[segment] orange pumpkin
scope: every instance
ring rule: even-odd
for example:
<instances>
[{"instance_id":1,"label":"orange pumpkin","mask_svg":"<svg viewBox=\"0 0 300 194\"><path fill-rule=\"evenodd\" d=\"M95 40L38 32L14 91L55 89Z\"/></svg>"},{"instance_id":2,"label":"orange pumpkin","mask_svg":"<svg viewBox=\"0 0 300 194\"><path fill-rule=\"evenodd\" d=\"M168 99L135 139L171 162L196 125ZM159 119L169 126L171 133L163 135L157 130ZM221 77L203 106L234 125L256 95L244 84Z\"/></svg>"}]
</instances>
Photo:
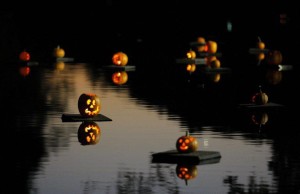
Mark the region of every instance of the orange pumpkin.
<instances>
[{"instance_id":1,"label":"orange pumpkin","mask_svg":"<svg viewBox=\"0 0 300 194\"><path fill-rule=\"evenodd\" d=\"M84 93L82 94L81 94L78 100L78 109L80 113L83 117L93 117L99 114L101 109L101 104L100 99L96 94L90 93Z\"/></svg>"},{"instance_id":2,"label":"orange pumpkin","mask_svg":"<svg viewBox=\"0 0 300 194\"><path fill-rule=\"evenodd\" d=\"M117 85L121 85L125 84L128 80L128 75L126 71L119 71L112 74L112 79L113 83Z\"/></svg>"},{"instance_id":3,"label":"orange pumpkin","mask_svg":"<svg viewBox=\"0 0 300 194\"><path fill-rule=\"evenodd\" d=\"M55 47L53 53L54 57L59 58L63 58L65 55L65 50L58 45L56 48Z\"/></svg>"},{"instance_id":4,"label":"orange pumpkin","mask_svg":"<svg viewBox=\"0 0 300 194\"><path fill-rule=\"evenodd\" d=\"M188 131L187 130L186 135L179 137L176 142L176 148L178 152L183 153L190 153L196 151L197 151L198 147L198 143L197 139L192 136L190 136Z\"/></svg>"},{"instance_id":5,"label":"orange pumpkin","mask_svg":"<svg viewBox=\"0 0 300 194\"><path fill-rule=\"evenodd\" d=\"M194 64L189 64L186 66L186 70L191 73L194 72L195 72L196 68L196 65Z\"/></svg>"},{"instance_id":6,"label":"orange pumpkin","mask_svg":"<svg viewBox=\"0 0 300 194\"><path fill-rule=\"evenodd\" d=\"M81 125L79 126L78 131L78 141L83 145L92 145L97 144L100 140L101 130L100 128L95 122L91 121L83 121Z\"/></svg>"},{"instance_id":7,"label":"orange pumpkin","mask_svg":"<svg viewBox=\"0 0 300 194\"><path fill-rule=\"evenodd\" d=\"M196 52L194 50L190 50L186 53L186 57L189 59L195 59L196 57Z\"/></svg>"},{"instance_id":8,"label":"orange pumpkin","mask_svg":"<svg viewBox=\"0 0 300 194\"><path fill-rule=\"evenodd\" d=\"M122 52L118 52L114 54L112 58L112 61L114 65L121 66L126 66L128 62L128 57L126 53Z\"/></svg>"},{"instance_id":9,"label":"orange pumpkin","mask_svg":"<svg viewBox=\"0 0 300 194\"><path fill-rule=\"evenodd\" d=\"M23 51L19 54L19 58L21 61L25 61L25 62L30 60L30 53L25 50Z\"/></svg>"},{"instance_id":10,"label":"orange pumpkin","mask_svg":"<svg viewBox=\"0 0 300 194\"><path fill-rule=\"evenodd\" d=\"M258 37L257 48L262 50L265 49L265 43L260 39L262 38Z\"/></svg>"},{"instance_id":11,"label":"orange pumpkin","mask_svg":"<svg viewBox=\"0 0 300 194\"><path fill-rule=\"evenodd\" d=\"M263 105L268 103L268 96L264 91L263 93L260 85L259 87L259 92L255 93L252 97L252 102L258 105Z\"/></svg>"},{"instance_id":12,"label":"orange pumpkin","mask_svg":"<svg viewBox=\"0 0 300 194\"><path fill-rule=\"evenodd\" d=\"M206 44L207 46L207 51L208 53L212 53L213 54L217 52L218 46L216 41L209 40L209 42L208 40Z\"/></svg>"}]
</instances>

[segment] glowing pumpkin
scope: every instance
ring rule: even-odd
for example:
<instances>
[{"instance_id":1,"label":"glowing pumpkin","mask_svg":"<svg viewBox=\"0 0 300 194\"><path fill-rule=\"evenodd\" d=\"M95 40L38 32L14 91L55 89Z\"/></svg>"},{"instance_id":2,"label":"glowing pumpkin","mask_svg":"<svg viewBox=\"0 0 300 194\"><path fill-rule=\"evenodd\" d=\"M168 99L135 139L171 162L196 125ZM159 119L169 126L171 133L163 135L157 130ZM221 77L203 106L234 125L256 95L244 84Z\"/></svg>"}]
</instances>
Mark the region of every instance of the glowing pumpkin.
<instances>
[{"instance_id":1,"label":"glowing pumpkin","mask_svg":"<svg viewBox=\"0 0 300 194\"><path fill-rule=\"evenodd\" d=\"M25 51L22 51L19 55L19 59L22 61L29 61L30 59L30 53L24 50Z\"/></svg>"},{"instance_id":2,"label":"glowing pumpkin","mask_svg":"<svg viewBox=\"0 0 300 194\"><path fill-rule=\"evenodd\" d=\"M258 37L257 48L262 50L265 49L265 43L260 39L262 38Z\"/></svg>"},{"instance_id":3,"label":"glowing pumpkin","mask_svg":"<svg viewBox=\"0 0 300 194\"><path fill-rule=\"evenodd\" d=\"M197 39L197 43L199 43L199 45L197 47L197 51L200 52L206 52L207 50L206 41L204 37L198 37Z\"/></svg>"},{"instance_id":4,"label":"glowing pumpkin","mask_svg":"<svg viewBox=\"0 0 300 194\"><path fill-rule=\"evenodd\" d=\"M59 58L63 58L65 55L65 50L58 45L55 49L54 47L53 55L54 57Z\"/></svg>"},{"instance_id":5,"label":"glowing pumpkin","mask_svg":"<svg viewBox=\"0 0 300 194\"><path fill-rule=\"evenodd\" d=\"M185 181L187 185L187 181L193 179L197 177L198 173L198 171L196 165L190 165L178 164L176 167L176 174L178 178L185 180Z\"/></svg>"},{"instance_id":6,"label":"glowing pumpkin","mask_svg":"<svg viewBox=\"0 0 300 194\"><path fill-rule=\"evenodd\" d=\"M263 93L260 85L259 87L259 92L255 93L252 97L252 102L258 105L263 105L268 103L268 96L264 91Z\"/></svg>"},{"instance_id":7,"label":"glowing pumpkin","mask_svg":"<svg viewBox=\"0 0 300 194\"><path fill-rule=\"evenodd\" d=\"M80 114L84 117L93 117L99 114L101 109L101 104L100 99L96 94L88 93L84 93L82 94L81 94L78 100L78 107Z\"/></svg>"},{"instance_id":8,"label":"glowing pumpkin","mask_svg":"<svg viewBox=\"0 0 300 194\"><path fill-rule=\"evenodd\" d=\"M121 66L126 66L128 62L128 57L126 53L122 52L118 52L114 54L112 58L112 61L114 65Z\"/></svg>"},{"instance_id":9,"label":"glowing pumpkin","mask_svg":"<svg viewBox=\"0 0 300 194\"><path fill-rule=\"evenodd\" d=\"M196 65L194 64L189 64L186 66L186 70L191 73L194 72L195 72L196 68Z\"/></svg>"},{"instance_id":10,"label":"glowing pumpkin","mask_svg":"<svg viewBox=\"0 0 300 194\"><path fill-rule=\"evenodd\" d=\"M210 40L209 41L208 40L206 44L207 46L207 52L209 53L213 53L213 54L217 52L218 47L217 42Z\"/></svg>"},{"instance_id":11,"label":"glowing pumpkin","mask_svg":"<svg viewBox=\"0 0 300 194\"><path fill-rule=\"evenodd\" d=\"M190 50L186 53L186 57L189 59L195 59L196 57L196 52L192 50Z\"/></svg>"},{"instance_id":12,"label":"glowing pumpkin","mask_svg":"<svg viewBox=\"0 0 300 194\"><path fill-rule=\"evenodd\" d=\"M100 128L95 122L91 121L85 121L79 126L78 131L78 141L83 145L92 145L97 144L100 140L101 130Z\"/></svg>"},{"instance_id":13,"label":"glowing pumpkin","mask_svg":"<svg viewBox=\"0 0 300 194\"><path fill-rule=\"evenodd\" d=\"M183 153L190 153L196 151L198 148L198 143L197 139L189 135L189 133L187 130L186 135L179 137L176 142L176 148L178 152Z\"/></svg>"},{"instance_id":14,"label":"glowing pumpkin","mask_svg":"<svg viewBox=\"0 0 300 194\"><path fill-rule=\"evenodd\" d=\"M24 77L28 76L30 73L30 67L26 66L21 66L19 69L20 76L21 75Z\"/></svg>"},{"instance_id":15,"label":"glowing pumpkin","mask_svg":"<svg viewBox=\"0 0 300 194\"><path fill-rule=\"evenodd\" d=\"M128 75L126 71L119 71L112 74L112 79L113 83L117 85L121 85L125 84L128 80Z\"/></svg>"}]
</instances>

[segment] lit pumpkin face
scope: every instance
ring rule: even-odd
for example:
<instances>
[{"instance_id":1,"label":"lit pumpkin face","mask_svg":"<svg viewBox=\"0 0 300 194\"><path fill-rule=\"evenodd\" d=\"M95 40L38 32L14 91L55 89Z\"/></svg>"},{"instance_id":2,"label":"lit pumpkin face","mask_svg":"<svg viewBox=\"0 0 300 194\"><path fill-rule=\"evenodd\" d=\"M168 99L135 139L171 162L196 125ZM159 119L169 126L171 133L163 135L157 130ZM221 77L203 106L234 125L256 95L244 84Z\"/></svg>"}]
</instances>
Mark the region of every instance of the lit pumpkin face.
<instances>
[{"instance_id":1,"label":"lit pumpkin face","mask_svg":"<svg viewBox=\"0 0 300 194\"><path fill-rule=\"evenodd\" d=\"M218 48L217 42L210 40L206 42L207 46L207 52L210 53L216 53L217 52L217 48Z\"/></svg>"},{"instance_id":2,"label":"lit pumpkin face","mask_svg":"<svg viewBox=\"0 0 300 194\"><path fill-rule=\"evenodd\" d=\"M23 66L19 68L19 72L21 76L25 77L29 75L30 73L30 67L26 66Z\"/></svg>"},{"instance_id":3,"label":"lit pumpkin face","mask_svg":"<svg viewBox=\"0 0 300 194\"><path fill-rule=\"evenodd\" d=\"M29 61L30 60L30 56L29 52L25 51L22 51L19 55L19 59L22 61Z\"/></svg>"},{"instance_id":4,"label":"lit pumpkin face","mask_svg":"<svg viewBox=\"0 0 300 194\"><path fill-rule=\"evenodd\" d=\"M101 105L100 99L96 94L86 93L82 93L78 100L78 107L80 114L84 117L93 117L99 114L100 113Z\"/></svg>"},{"instance_id":5,"label":"lit pumpkin face","mask_svg":"<svg viewBox=\"0 0 300 194\"><path fill-rule=\"evenodd\" d=\"M178 152L183 153L190 153L196 151L198 148L198 143L197 139L191 136L190 136L188 132L186 132L186 135L179 137L176 142L176 148Z\"/></svg>"},{"instance_id":6,"label":"lit pumpkin face","mask_svg":"<svg viewBox=\"0 0 300 194\"><path fill-rule=\"evenodd\" d=\"M101 130L100 128L95 122L91 121L85 121L79 126L78 131L78 141L83 145L92 145L97 144L100 140Z\"/></svg>"},{"instance_id":7,"label":"lit pumpkin face","mask_svg":"<svg viewBox=\"0 0 300 194\"><path fill-rule=\"evenodd\" d=\"M65 50L58 45L55 49L54 47L53 55L54 57L59 58L63 58L65 55Z\"/></svg>"},{"instance_id":8,"label":"lit pumpkin face","mask_svg":"<svg viewBox=\"0 0 300 194\"><path fill-rule=\"evenodd\" d=\"M112 79L113 83L117 85L121 85L125 84L128 80L128 75L126 71L119 71L112 74Z\"/></svg>"},{"instance_id":9,"label":"lit pumpkin face","mask_svg":"<svg viewBox=\"0 0 300 194\"><path fill-rule=\"evenodd\" d=\"M260 87L260 91L254 94L252 97L251 101L256 104L259 105L263 105L268 103L268 96L264 91L263 93Z\"/></svg>"},{"instance_id":10,"label":"lit pumpkin face","mask_svg":"<svg viewBox=\"0 0 300 194\"><path fill-rule=\"evenodd\" d=\"M186 53L186 57L189 59L195 59L196 57L196 52L192 50L190 50Z\"/></svg>"},{"instance_id":11,"label":"lit pumpkin face","mask_svg":"<svg viewBox=\"0 0 300 194\"><path fill-rule=\"evenodd\" d=\"M118 52L114 54L112 58L112 61L114 65L121 66L126 66L128 62L128 57L126 53L122 52Z\"/></svg>"},{"instance_id":12,"label":"lit pumpkin face","mask_svg":"<svg viewBox=\"0 0 300 194\"><path fill-rule=\"evenodd\" d=\"M189 64L186 66L186 70L191 73L194 72L195 72L196 68L196 65L194 64Z\"/></svg>"},{"instance_id":13,"label":"lit pumpkin face","mask_svg":"<svg viewBox=\"0 0 300 194\"><path fill-rule=\"evenodd\" d=\"M193 179L197 177L198 173L198 171L196 165L190 165L178 164L176 167L176 173L177 177L186 181L186 185L187 183L187 181Z\"/></svg>"}]
</instances>

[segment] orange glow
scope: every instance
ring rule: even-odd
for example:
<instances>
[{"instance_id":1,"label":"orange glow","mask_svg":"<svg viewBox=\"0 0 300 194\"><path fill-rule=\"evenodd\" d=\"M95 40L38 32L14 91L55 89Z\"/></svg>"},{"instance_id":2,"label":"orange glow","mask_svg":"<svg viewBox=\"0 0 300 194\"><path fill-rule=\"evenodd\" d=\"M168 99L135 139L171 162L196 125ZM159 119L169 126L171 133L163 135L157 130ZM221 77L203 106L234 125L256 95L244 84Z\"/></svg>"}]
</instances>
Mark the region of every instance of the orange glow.
<instances>
[{"instance_id":1,"label":"orange glow","mask_svg":"<svg viewBox=\"0 0 300 194\"><path fill-rule=\"evenodd\" d=\"M22 67L20 67L19 70L20 75L22 75L24 77L28 76L30 73L30 67L26 66Z\"/></svg>"},{"instance_id":2,"label":"orange glow","mask_svg":"<svg viewBox=\"0 0 300 194\"><path fill-rule=\"evenodd\" d=\"M121 85L125 84L128 80L128 75L126 71L119 71L112 74L112 80L114 84Z\"/></svg>"}]
</instances>

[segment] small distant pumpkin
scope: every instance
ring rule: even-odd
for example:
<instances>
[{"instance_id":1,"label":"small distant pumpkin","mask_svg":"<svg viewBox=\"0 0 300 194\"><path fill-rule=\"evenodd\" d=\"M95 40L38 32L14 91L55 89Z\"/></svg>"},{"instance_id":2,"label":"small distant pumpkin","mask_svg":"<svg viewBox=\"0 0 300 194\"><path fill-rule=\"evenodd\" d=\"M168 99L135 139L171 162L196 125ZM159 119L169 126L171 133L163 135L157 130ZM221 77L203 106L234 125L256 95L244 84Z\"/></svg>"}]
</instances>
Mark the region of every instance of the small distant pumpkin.
<instances>
[{"instance_id":1,"label":"small distant pumpkin","mask_svg":"<svg viewBox=\"0 0 300 194\"><path fill-rule=\"evenodd\" d=\"M98 143L99 143L100 139L101 131L100 127L94 122L92 121L83 121L81 125L79 126L78 131L78 141L83 145L94 145Z\"/></svg>"},{"instance_id":2,"label":"small distant pumpkin","mask_svg":"<svg viewBox=\"0 0 300 194\"><path fill-rule=\"evenodd\" d=\"M264 92L262 90L260 85L259 87L259 92L255 93L252 97L252 102L258 105L263 105L268 103L268 95Z\"/></svg>"},{"instance_id":3,"label":"small distant pumpkin","mask_svg":"<svg viewBox=\"0 0 300 194\"><path fill-rule=\"evenodd\" d=\"M85 93L81 94L78 100L78 109L80 113L83 117L93 117L97 116L100 112L101 108L101 103L100 99L96 94L90 93Z\"/></svg>"},{"instance_id":4,"label":"small distant pumpkin","mask_svg":"<svg viewBox=\"0 0 300 194\"><path fill-rule=\"evenodd\" d=\"M189 153L197 151L198 147L198 142L196 138L192 136L190 136L188 131L186 131L186 135L179 137L176 142L176 148L178 152L183 153Z\"/></svg>"},{"instance_id":5,"label":"small distant pumpkin","mask_svg":"<svg viewBox=\"0 0 300 194\"><path fill-rule=\"evenodd\" d=\"M121 85L125 84L128 80L128 75L126 71L117 71L119 72L114 72L112 75L112 79L113 83L117 85Z\"/></svg>"},{"instance_id":6,"label":"small distant pumpkin","mask_svg":"<svg viewBox=\"0 0 300 194\"><path fill-rule=\"evenodd\" d=\"M26 50L22 51L19 55L19 59L22 61L26 61L25 62L29 61L31 57L30 58L30 53L27 51Z\"/></svg>"},{"instance_id":7,"label":"small distant pumpkin","mask_svg":"<svg viewBox=\"0 0 300 194\"><path fill-rule=\"evenodd\" d=\"M53 55L54 57L59 58L63 58L65 55L65 50L58 45L55 49L54 47Z\"/></svg>"},{"instance_id":8,"label":"small distant pumpkin","mask_svg":"<svg viewBox=\"0 0 300 194\"><path fill-rule=\"evenodd\" d=\"M265 49L265 43L260 39L262 38L258 37L257 48L262 50Z\"/></svg>"},{"instance_id":9,"label":"small distant pumpkin","mask_svg":"<svg viewBox=\"0 0 300 194\"><path fill-rule=\"evenodd\" d=\"M199 43L199 45L197 47L197 51L200 52L206 52L207 51L206 40L205 38L200 36L200 37L197 38L197 43Z\"/></svg>"},{"instance_id":10,"label":"small distant pumpkin","mask_svg":"<svg viewBox=\"0 0 300 194\"><path fill-rule=\"evenodd\" d=\"M24 77L28 76L30 73L30 67L26 66L21 66L19 69L20 76L21 75Z\"/></svg>"},{"instance_id":11,"label":"small distant pumpkin","mask_svg":"<svg viewBox=\"0 0 300 194\"><path fill-rule=\"evenodd\" d=\"M215 41L209 40L209 42L208 40L206 44L207 46L207 51L208 53L212 53L213 54L217 52L218 46L217 42Z\"/></svg>"},{"instance_id":12,"label":"small distant pumpkin","mask_svg":"<svg viewBox=\"0 0 300 194\"><path fill-rule=\"evenodd\" d=\"M189 73L190 71L190 73L195 72L196 68L196 65L194 64L187 64L186 69Z\"/></svg>"},{"instance_id":13,"label":"small distant pumpkin","mask_svg":"<svg viewBox=\"0 0 300 194\"><path fill-rule=\"evenodd\" d=\"M126 66L128 62L128 57L126 53L122 52L118 52L114 54L112 58L112 61L114 65L121 66Z\"/></svg>"}]
</instances>

